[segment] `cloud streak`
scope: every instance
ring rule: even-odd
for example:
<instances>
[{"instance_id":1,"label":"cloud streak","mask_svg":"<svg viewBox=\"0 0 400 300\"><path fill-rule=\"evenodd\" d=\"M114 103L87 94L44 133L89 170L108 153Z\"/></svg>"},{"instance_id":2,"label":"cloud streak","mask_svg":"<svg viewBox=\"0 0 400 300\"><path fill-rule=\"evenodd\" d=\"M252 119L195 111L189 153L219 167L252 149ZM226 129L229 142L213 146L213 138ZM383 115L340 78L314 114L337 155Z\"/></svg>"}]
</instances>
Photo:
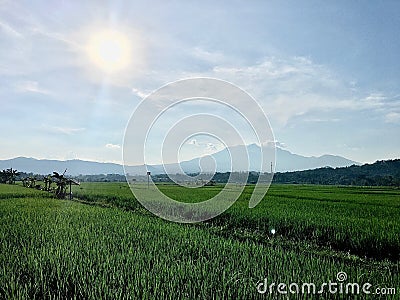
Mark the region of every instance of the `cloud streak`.
<instances>
[{"instance_id":1,"label":"cloud streak","mask_svg":"<svg viewBox=\"0 0 400 300\"><path fill-rule=\"evenodd\" d=\"M115 150L121 149L121 146L119 144L115 144L109 143L105 145L105 148Z\"/></svg>"},{"instance_id":2,"label":"cloud streak","mask_svg":"<svg viewBox=\"0 0 400 300\"><path fill-rule=\"evenodd\" d=\"M0 21L0 25L1 31L2 31L8 35L15 38L23 38L23 35L18 31L12 27L8 24L1 20Z\"/></svg>"},{"instance_id":3,"label":"cloud streak","mask_svg":"<svg viewBox=\"0 0 400 300\"><path fill-rule=\"evenodd\" d=\"M396 124L400 123L400 113L398 112L390 112L385 115L385 119L386 123L392 123Z\"/></svg>"},{"instance_id":4,"label":"cloud streak","mask_svg":"<svg viewBox=\"0 0 400 300\"><path fill-rule=\"evenodd\" d=\"M144 98L149 95L147 94L149 93L146 93L136 88L132 88L131 90L133 94L137 95L138 97L143 99Z\"/></svg>"},{"instance_id":5,"label":"cloud streak","mask_svg":"<svg viewBox=\"0 0 400 300\"><path fill-rule=\"evenodd\" d=\"M73 135L77 134L86 130L85 128L74 128L68 127L54 126L50 126L48 127L44 127L49 131L55 133L60 133L66 135Z\"/></svg>"},{"instance_id":6,"label":"cloud streak","mask_svg":"<svg viewBox=\"0 0 400 300\"><path fill-rule=\"evenodd\" d=\"M36 81L31 81L27 80L29 81L23 81L16 84L16 87L17 91L22 92L28 92L37 93L47 95L51 94L50 93L50 91L39 86L39 83Z\"/></svg>"}]
</instances>

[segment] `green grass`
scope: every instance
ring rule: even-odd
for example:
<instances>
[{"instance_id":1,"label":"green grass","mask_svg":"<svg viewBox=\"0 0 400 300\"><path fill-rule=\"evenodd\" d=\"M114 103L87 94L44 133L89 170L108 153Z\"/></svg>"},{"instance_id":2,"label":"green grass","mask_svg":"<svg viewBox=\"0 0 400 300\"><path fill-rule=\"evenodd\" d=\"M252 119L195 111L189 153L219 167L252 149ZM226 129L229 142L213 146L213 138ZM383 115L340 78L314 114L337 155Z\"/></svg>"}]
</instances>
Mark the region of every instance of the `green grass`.
<instances>
[{"instance_id":1,"label":"green grass","mask_svg":"<svg viewBox=\"0 0 400 300\"><path fill-rule=\"evenodd\" d=\"M253 187L246 187L238 201L226 212L217 218L210 221L211 225L224 227L227 235L242 231L251 232L254 238L263 240L269 236L269 229L274 228L279 236L296 241L305 241L320 246L332 248L362 257L378 259L389 259L396 262L400 257L400 190L393 188L342 187L309 185L272 185L265 199L255 209L248 209L248 203ZM134 199L128 185L119 183L88 183L74 189L75 194L79 199L100 204L117 206L129 210L143 210L140 204ZM200 202L213 196L221 190L221 186L194 189L181 187L173 185L160 185L159 188L167 195L179 201L187 201Z\"/></svg>"},{"instance_id":2,"label":"green grass","mask_svg":"<svg viewBox=\"0 0 400 300\"><path fill-rule=\"evenodd\" d=\"M318 285L323 282L334 281L339 270L346 272L350 282L370 283L375 287L391 287L400 288L399 261L390 256L390 260L372 256L368 259L337 249L325 241L333 237L336 242L349 235L352 241L349 245L377 240L398 243L399 221L394 217L399 211L398 191L389 189L367 189L307 186L273 186L265 200L255 209L247 209L247 203L251 187L247 188L239 201L223 215L205 224L186 225L168 222L153 216L142 208L131 196L129 188L124 184L103 183L99 184L84 184L74 190L79 200L96 205L49 198L48 193L12 186L0 185L0 203L0 299L252 299L271 299L271 296L257 294L256 284L267 276L269 283L276 282L292 283L313 282ZM195 192L173 186L162 186L165 192L184 198L190 193L192 199ZM208 187L196 191L198 199L217 192L220 187ZM291 299L311 299L310 295L291 295ZM278 233L272 236L268 230L274 226ZM347 295L336 295L338 299L348 299ZM326 293L324 298L336 299ZM368 299L380 299L376 294ZM286 299L275 294L276 299Z\"/></svg>"},{"instance_id":3,"label":"green grass","mask_svg":"<svg viewBox=\"0 0 400 300\"><path fill-rule=\"evenodd\" d=\"M400 258L400 237L399 233L400 225L400 190L391 189L390 192L386 189L347 187L273 185L265 199L253 210L246 209L246 202L250 195L250 190L246 191L243 197L243 201L238 201L226 215L221 217L222 221L230 224L234 227L245 227L265 231L267 226L275 228L280 235L296 240L306 240L314 243L361 256L365 256L378 259L383 259L387 258L396 261Z\"/></svg>"}]
</instances>

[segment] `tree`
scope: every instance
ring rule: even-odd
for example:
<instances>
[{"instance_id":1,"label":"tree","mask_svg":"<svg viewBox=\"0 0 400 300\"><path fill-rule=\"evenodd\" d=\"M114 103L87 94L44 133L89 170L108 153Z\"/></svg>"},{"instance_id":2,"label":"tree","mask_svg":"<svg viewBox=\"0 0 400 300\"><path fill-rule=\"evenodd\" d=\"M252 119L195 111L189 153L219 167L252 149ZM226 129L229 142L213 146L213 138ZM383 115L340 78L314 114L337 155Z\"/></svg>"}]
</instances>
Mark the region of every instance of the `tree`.
<instances>
[{"instance_id":1,"label":"tree","mask_svg":"<svg viewBox=\"0 0 400 300\"><path fill-rule=\"evenodd\" d=\"M15 184L15 180L18 175L19 177L19 172L18 174L17 170L13 170L11 167L10 169L8 169L10 175L9 184Z\"/></svg>"},{"instance_id":2,"label":"tree","mask_svg":"<svg viewBox=\"0 0 400 300\"><path fill-rule=\"evenodd\" d=\"M16 177L20 174L17 172L18 171L11 168L4 170L0 173L0 182L2 183L15 184L15 181Z\"/></svg>"},{"instance_id":3,"label":"tree","mask_svg":"<svg viewBox=\"0 0 400 300\"><path fill-rule=\"evenodd\" d=\"M79 182L76 181L70 178L66 178L65 175L67 168L61 176L58 172L53 172L53 175L50 177L55 179L54 183L55 182L57 186L55 193L56 197L60 199L64 199L67 193L67 188L69 185L70 193L69 191L70 199L72 199L72 195L71 186L74 185L79 185Z\"/></svg>"},{"instance_id":4,"label":"tree","mask_svg":"<svg viewBox=\"0 0 400 300\"><path fill-rule=\"evenodd\" d=\"M6 183L7 181L7 174L6 170L2 170L0 173L0 183Z\"/></svg>"},{"instance_id":5,"label":"tree","mask_svg":"<svg viewBox=\"0 0 400 300\"><path fill-rule=\"evenodd\" d=\"M53 176L52 174L51 177L54 178L54 182L56 183L57 187L55 191L55 193L56 197L60 199L64 199L66 194L67 184L67 180L64 176L67 170L66 169L62 175L61 175L57 172L53 172Z\"/></svg>"},{"instance_id":6,"label":"tree","mask_svg":"<svg viewBox=\"0 0 400 300\"><path fill-rule=\"evenodd\" d=\"M24 186L28 187L29 188L34 188L36 185L36 176L30 176L25 179L24 180L23 182Z\"/></svg>"},{"instance_id":7,"label":"tree","mask_svg":"<svg viewBox=\"0 0 400 300\"><path fill-rule=\"evenodd\" d=\"M47 191L51 191L51 183L53 182L52 177L51 175L48 175L44 177L43 180L45 187L44 185L44 190Z\"/></svg>"}]
</instances>

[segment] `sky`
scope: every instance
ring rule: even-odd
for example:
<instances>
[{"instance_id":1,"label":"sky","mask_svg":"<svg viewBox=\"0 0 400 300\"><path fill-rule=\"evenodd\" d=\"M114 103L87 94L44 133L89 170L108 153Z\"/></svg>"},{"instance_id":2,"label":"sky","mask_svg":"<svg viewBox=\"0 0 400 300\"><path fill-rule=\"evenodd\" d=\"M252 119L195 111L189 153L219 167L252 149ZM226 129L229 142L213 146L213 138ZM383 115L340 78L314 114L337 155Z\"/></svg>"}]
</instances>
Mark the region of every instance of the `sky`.
<instances>
[{"instance_id":1,"label":"sky","mask_svg":"<svg viewBox=\"0 0 400 300\"><path fill-rule=\"evenodd\" d=\"M276 145L294 153L309 156L328 154L340 155L359 162L369 162L400 157L400 14L400 1L248 1L81 1L0 1L0 127L0 160L21 156L43 159L81 159L106 162L121 162L125 129L132 114L143 98L167 83L186 78L209 77L228 81L245 90L258 102L269 119ZM178 155L182 160L222 149L224 145L217 138L198 135L183 141L186 150ZM170 120L193 113L200 102L180 106L179 114L169 113ZM232 116L224 107L219 109L221 116ZM203 110L219 111L204 104ZM158 162L156 155L151 161Z\"/></svg>"}]
</instances>

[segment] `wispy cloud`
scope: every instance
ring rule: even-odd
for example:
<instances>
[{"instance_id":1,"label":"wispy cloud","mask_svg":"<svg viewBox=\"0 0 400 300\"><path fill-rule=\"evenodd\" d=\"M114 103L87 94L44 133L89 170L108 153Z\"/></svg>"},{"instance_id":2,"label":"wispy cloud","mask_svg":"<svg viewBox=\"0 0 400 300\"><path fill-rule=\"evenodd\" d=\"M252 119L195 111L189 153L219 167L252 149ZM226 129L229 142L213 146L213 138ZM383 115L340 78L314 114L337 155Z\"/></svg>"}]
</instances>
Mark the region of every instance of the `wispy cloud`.
<instances>
[{"instance_id":1,"label":"wispy cloud","mask_svg":"<svg viewBox=\"0 0 400 300\"><path fill-rule=\"evenodd\" d=\"M378 93L372 92L374 93L371 93L367 96L361 99L360 98L359 105L360 103L360 108L379 108L383 106L388 98L387 96L386 96L382 93Z\"/></svg>"},{"instance_id":2,"label":"wispy cloud","mask_svg":"<svg viewBox=\"0 0 400 300\"><path fill-rule=\"evenodd\" d=\"M148 93L146 93L136 88L132 88L131 90L133 94L134 94L141 98L146 98L144 97L148 96Z\"/></svg>"},{"instance_id":3,"label":"wispy cloud","mask_svg":"<svg viewBox=\"0 0 400 300\"><path fill-rule=\"evenodd\" d=\"M104 146L108 149L112 149L114 150L118 149L121 149L121 146L119 144L115 144L109 143Z\"/></svg>"},{"instance_id":4,"label":"wispy cloud","mask_svg":"<svg viewBox=\"0 0 400 300\"><path fill-rule=\"evenodd\" d=\"M15 86L18 91L23 92L28 92L44 94L46 95L50 94L50 91L39 86L39 83L36 81L31 81L27 80L29 81L24 81L18 82Z\"/></svg>"},{"instance_id":5,"label":"wispy cloud","mask_svg":"<svg viewBox=\"0 0 400 300\"><path fill-rule=\"evenodd\" d=\"M56 133L59 133L67 135L73 135L81 132L85 130L85 128L75 128L67 127L51 126L47 126L49 127L45 127L48 131Z\"/></svg>"},{"instance_id":6,"label":"wispy cloud","mask_svg":"<svg viewBox=\"0 0 400 300\"><path fill-rule=\"evenodd\" d=\"M304 122L314 122L318 123L323 122L330 122L328 123L334 122L338 122L342 119L336 118L314 118L312 117L308 118L308 117L303 119Z\"/></svg>"},{"instance_id":7,"label":"wispy cloud","mask_svg":"<svg viewBox=\"0 0 400 300\"><path fill-rule=\"evenodd\" d=\"M354 92L354 81L347 82L324 65L315 64L309 57L294 56L287 58L268 57L259 63L253 65L237 66L215 66L212 71L203 75L224 79L232 82L249 92L260 102L267 114L276 124L285 125L291 118L305 115L310 112L342 110L374 110L379 109L384 110L389 106L394 106L393 101L390 101L390 97L381 92L370 92L364 91ZM327 120L320 119L310 120L304 119L304 121L339 121L335 118Z\"/></svg>"},{"instance_id":8,"label":"wispy cloud","mask_svg":"<svg viewBox=\"0 0 400 300\"><path fill-rule=\"evenodd\" d=\"M192 139L188 141L187 140L186 144L193 146L197 148L201 151L203 155L206 155L211 154L223 149L224 148L223 144L219 143L215 143L206 141L199 141L196 139Z\"/></svg>"},{"instance_id":9,"label":"wispy cloud","mask_svg":"<svg viewBox=\"0 0 400 300\"><path fill-rule=\"evenodd\" d=\"M223 53L219 52L214 52L208 51L203 48L199 47L196 47L189 50L191 55L192 56L196 59L208 62L214 64L220 64L226 61L227 59L225 55Z\"/></svg>"},{"instance_id":10,"label":"wispy cloud","mask_svg":"<svg viewBox=\"0 0 400 300\"><path fill-rule=\"evenodd\" d=\"M263 143L262 144L263 147L274 147L285 148L287 147L285 143L280 142L276 140L274 141L267 141Z\"/></svg>"},{"instance_id":11,"label":"wispy cloud","mask_svg":"<svg viewBox=\"0 0 400 300\"><path fill-rule=\"evenodd\" d=\"M390 112L385 115L385 122L388 123L400 123L400 113L396 112Z\"/></svg>"},{"instance_id":12,"label":"wispy cloud","mask_svg":"<svg viewBox=\"0 0 400 300\"><path fill-rule=\"evenodd\" d=\"M23 38L23 35L18 31L5 22L1 20L0 21L0 25L1 31L8 35L13 37L16 38Z\"/></svg>"},{"instance_id":13,"label":"wispy cloud","mask_svg":"<svg viewBox=\"0 0 400 300\"><path fill-rule=\"evenodd\" d=\"M79 44L79 43L63 34L46 29L39 25L33 26L30 30L32 34L41 35L46 38L52 40L63 43L70 47L72 49L73 49L81 51L83 50L83 46Z\"/></svg>"}]
</instances>

